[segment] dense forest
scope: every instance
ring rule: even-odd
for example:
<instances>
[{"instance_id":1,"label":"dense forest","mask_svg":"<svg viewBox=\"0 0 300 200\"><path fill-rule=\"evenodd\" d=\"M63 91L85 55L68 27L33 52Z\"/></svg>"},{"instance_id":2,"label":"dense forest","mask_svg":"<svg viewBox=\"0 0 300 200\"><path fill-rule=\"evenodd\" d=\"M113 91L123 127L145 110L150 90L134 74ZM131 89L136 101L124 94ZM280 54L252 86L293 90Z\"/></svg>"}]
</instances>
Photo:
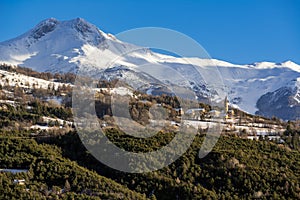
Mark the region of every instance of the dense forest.
<instances>
[{"instance_id":1,"label":"dense forest","mask_svg":"<svg viewBox=\"0 0 300 200\"><path fill-rule=\"evenodd\" d=\"M19 139L1 138L1 146L0 150L1 168L13 168L30 169L27 173L12 174L8 173L0 173L0 199L55 199L59 197L65 199L138 199L145 199L145 196L132 191L125 187L108 178L106 178L84 168L66 158L62 157L61 150L52 145L38 144L34 139ZM13 183L13 179L21 179L26 179L26 185L18 185Z\"/></svg>"},{"instance_id":2,"label":"dense forest","mask_svg":"<svg viewBox=\"0 0 300 200\"><path fill-rule=\"evenodd\" d=\"M189 150L173 164L160 170L143 174L133 174L120 172L107 167L96 160L85 148L74 131L64 135L49 138L29 139L2 137L0 145L1 168L10 168L29 169L29 172L20 174L0 173L0 179L1 199L7 199L34 198L38 199L58 197L68 199L92 198L117 199L138 199L142 198L163 199L250 199L254 198L265 199L295 199L299 198L300 155L298 151L266 141L251 141L233 137L221 137L212 152L203 159L198 159L198 151L203 138L198 135ZM139 148L133 151L149 151L149 144L153 144L152 148L163 143L162 138L171 138L172 134L159 135L151 141L138 141L112 129L108 134L111 134L110 139L118 145L131 150L139 143ZM13 185L13 180L17 178L26 179L26 186Z\"/></svg>"}]
</instances>

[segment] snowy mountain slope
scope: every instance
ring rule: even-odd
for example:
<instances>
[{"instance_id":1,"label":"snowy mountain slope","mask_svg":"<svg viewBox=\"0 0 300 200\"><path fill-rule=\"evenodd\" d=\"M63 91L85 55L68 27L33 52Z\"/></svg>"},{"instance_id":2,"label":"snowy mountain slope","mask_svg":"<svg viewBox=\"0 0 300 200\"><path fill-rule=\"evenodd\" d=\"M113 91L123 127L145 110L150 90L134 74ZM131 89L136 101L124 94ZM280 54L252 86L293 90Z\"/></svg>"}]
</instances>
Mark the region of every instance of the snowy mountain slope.
<instances>
[{"instance_id":1,"label":"snowy mountain slope","mask_svg":"<svg viewBox=\"0 0 300 200\"><path fill-rule=\"evenodd\" d=\"M231 103L236 106L250 113L254 113L257 111L256 104L257 100L263 95L269 92L275 91L277 89L290 84L294 80L298 77L300 77L300 66L290 61L280 64L270 63L269 62L267 66L266 63L258 63L251 65L236 65L228 63L221 61L215 61L215 62L222 77L226 92L227 92ZM206 74L207 77L210 76L210 66L204 64L205 60L193 58L186 58L189 62L200 67L198 69L200 72L200 74ZM168 61L168 65L175 67L180 67L183 71L188 68L188 67L179 60L178 62L175 61L179 59L173 59ZM190 77L193 75L188 75L192 70L186 70L186 78ZM212 76L206 79L214 80L214 76ZM192 78L193 81L196 78Z\"/></svg>"},{"instance_id":2,"label":"snowy mountain slope","mask_svg":"<svg viewBox=\"0 0 300 200\"><path fill-rule=\"evenodd\" d=\"M263 95L277 90L288 85L295 89L297 84L293 86L293 81L300 77L300 66L290 61L282 63L263 62L245 65L238 65L214 59L188 58L180 58L153 52L147 48L140 47L120 41L110 34L106 34L95 26L80 18L67 21L61 21L51 18L40 23L30 31L14 39L0 43L0 62L29 67L39 71L59 72L63 73L68 72L75 72L79 69L86 72L102 78L109 79L119 78L131 82L135 88L141 88L149 93L157 88L157 84L162 84L167 83L170 85L179 86L192 89L197 97L205 96L209 96L215 99L224 97L224 94L228 94L231 104L253 114L258 111L257 102Z\"/></svg>"},{"instance_id":3,"label":"snowy mountain slope","mask_svg":"<svg viewBox=\"0 0 300 200\"><path fill-rule=\"evenodd\" d=\"M80 63L85 63L99 66L103 63L105 63L105 57L97 60L97 51L105 51L105 55L110 62L112 56L117 55L125 48L129 48L134 45L124 45L113 37L100 31L98 28L91 24L80 18L68 21L61 21L51 18L41 22L36 27L24 34L14 39L0 43L0 61L16 65L29 66L35 70L39 71L64 72L75 71Z\"/></svg>"},{"instance_id":4,"label":"snowy mountain slope","mask_svg":"<svg viewBox=\"0 0 300 200\"><path fill-rule=\"evenodd\" d=\"M269 117L276 116L282 119L288 120L293 119L300 119L300 78L299 78L292 80L290 83L285 86L283 86L276 90L271 92L268 92L260 97L257 102L257 106L258 110L256 113L257 114L263 115Z\"/></svg>"}]
</instances>

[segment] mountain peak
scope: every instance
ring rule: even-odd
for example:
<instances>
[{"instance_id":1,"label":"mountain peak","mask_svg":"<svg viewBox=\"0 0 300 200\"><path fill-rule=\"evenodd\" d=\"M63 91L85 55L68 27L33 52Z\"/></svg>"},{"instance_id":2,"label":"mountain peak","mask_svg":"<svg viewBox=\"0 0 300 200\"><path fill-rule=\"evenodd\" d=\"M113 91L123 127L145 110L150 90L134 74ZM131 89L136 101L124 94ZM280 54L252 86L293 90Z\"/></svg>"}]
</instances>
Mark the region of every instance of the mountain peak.
<instances>
[{"instance_id":1,"label":"mountain peak","mask_svg":"<svg viewBox=\"0 0 300 200\"><path fill-rule=\"evenodd\" d=\"M300 72L300 66L292 61L288 60L288 61L282 63L281 65L295 71Z\"/></svg>"},{"instance_id":2,"label":"mountain peak","mask_svg":"<svg viewBox=\"0 0 300 200\"><path fill-rule=\"evenodd\" d=\"M76 18L71 20L61 21L58 20L54 18L50 18L45 20L44 20L37 24L30 32L29 38L34 38L32 39L38 40L43 37L57 29L65 30L65 32L69 30L73 32L73 34L77 35L82 39L87 39L89 42L94 41L93 44L96 45L100 43L105 37L105 33L101 31L94 25L86 21L85 19L81 18ZM60 35L63 36L64 34Z\"/></svg>"},{"instance_id":3,"label":"mountain peak","mask_svg":"<svg viewBox=\"0 0 300 200\"><path fill-rule=\"evenodd\" d=\"M43 20L36 25L36 27L37 27L49 24L53 24L54 23L55 24L60 23L58 22L60 21L55 18L49 18L44 20Z\"/></svg>"},{"instance_id":4,"label":"mountain peak","mask_svg":"<svg viewBox=\"0 0 300 200\"><path fill-rule=\"evenodd\" d=\"M42 37L48 33L53 31L55 28L59 23L60 22L56 19L54 18L51 18L44 20L39 23L34 29L32 29L31 33L31 37L35 38L33 39L38 39Z\"/></svg>"},{"instance_id":5,"label":"mountain peak","mask_svg":"<svg viewBox=\"0 0 300 200\"><path fill-rule=\"evenodd\" d=\"M91 24L84 19L79 17L78 17L74 19L69 20L79 24Z\"/></svg>"},{"instance_id":6,"label":"mountain peak","mask_svg":"<svg viewBox=\"0 0 300 200\"><path fill-rule=\"evenodd\" d=\"M78 18L68 21L71 22L73 28L74 28L79 32L83 34L95 32L95 33L99 33L99 29L94 25L88 22L82 18ZM66 22L68 22L67 20Z\"/></svg>"},{"instance_id":7,"label":"mountain peak","mask_svg":"<svg viewBox=\"0 0 300 200\"><path fill-rule=\"evenodd\" d=\"M290 60L288 60L282 63L284 65L293 66L297 65L298 66L296 63Z\"/></svg>"}]
</instances>

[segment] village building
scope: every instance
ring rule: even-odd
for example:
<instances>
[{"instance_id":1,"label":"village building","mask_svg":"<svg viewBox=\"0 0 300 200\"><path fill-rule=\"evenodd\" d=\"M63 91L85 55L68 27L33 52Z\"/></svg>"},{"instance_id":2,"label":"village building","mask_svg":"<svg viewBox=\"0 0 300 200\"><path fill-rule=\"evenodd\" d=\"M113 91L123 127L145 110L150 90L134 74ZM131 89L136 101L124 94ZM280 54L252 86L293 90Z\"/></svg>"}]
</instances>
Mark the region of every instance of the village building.
<instances>
[{"instance_id":1,"label":"village building","mask_svg":"<svg viewBox=\"0 0 300 200\"><path fill-rule=\"evenodd\" d=\"M200 120L204 118L204 113L206 112L204 108L190 108L192 109L188 109L186 112L186 116L187 115L189 119L198 120Z\"/></svg>"},{"instance_id":2,"label":"village building","mask_svg":"<svg viewBox=\"0 0 300 200\"><path fill-rule=\"evenodd\" d=\"M25 179L14 179L13 183L19 185L25 185Z\"/></svg>"}]
</instances>

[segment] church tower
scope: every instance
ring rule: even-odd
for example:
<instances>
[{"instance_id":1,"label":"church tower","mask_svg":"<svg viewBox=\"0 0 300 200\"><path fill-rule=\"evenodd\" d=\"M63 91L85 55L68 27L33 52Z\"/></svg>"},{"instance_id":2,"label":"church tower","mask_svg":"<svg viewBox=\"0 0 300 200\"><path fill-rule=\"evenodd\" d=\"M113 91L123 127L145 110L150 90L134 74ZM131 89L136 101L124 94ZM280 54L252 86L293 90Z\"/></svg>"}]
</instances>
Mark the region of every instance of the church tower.
<instances>
[{"instance_id":1,"label":"church tower","mask_svg":"<svg viewBox=\"0 0 300 200\"><path fill-rule=\"evenodd\" d=\"M229 109L229 102L227 98L227 97L226 95L224 102L224 107L225 111L224 109L225 114L227 114Z\"/></svg>"}]
</instances>

